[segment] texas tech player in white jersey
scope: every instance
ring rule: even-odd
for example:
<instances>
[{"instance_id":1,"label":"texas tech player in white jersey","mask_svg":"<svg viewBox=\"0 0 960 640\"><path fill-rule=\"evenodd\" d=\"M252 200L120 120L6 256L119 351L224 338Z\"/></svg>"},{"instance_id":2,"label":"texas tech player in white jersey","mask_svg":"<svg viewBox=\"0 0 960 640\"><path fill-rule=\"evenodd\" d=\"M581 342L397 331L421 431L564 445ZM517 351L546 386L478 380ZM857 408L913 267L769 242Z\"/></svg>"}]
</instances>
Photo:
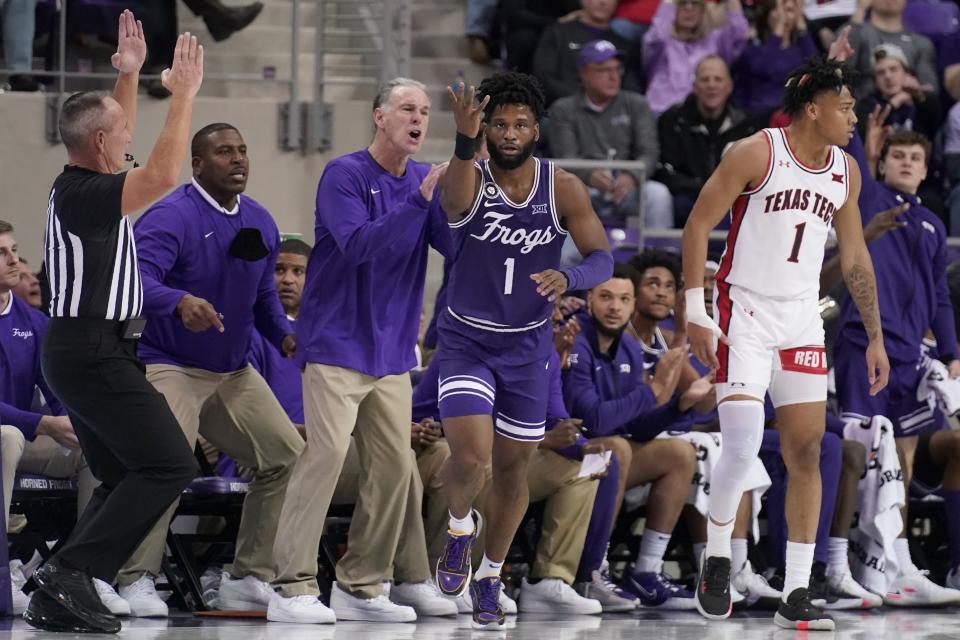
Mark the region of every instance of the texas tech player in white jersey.
<instances>
[{"instance_id":1,"label":"texas tech player in white jersey","mask_svg":"<svg viewBox=\"0 0 960 640\"><path fill-rule=\"evenodd\" d=\"M730 210L731 222L726 248L716 275L718 287L733 285L770 298L795 300L819 297L819 276L823 261L825 244L834 213L846 202L849 192L847 155L838 147L832 145L826 164L820 168L808 167L796 158L791 150L784 128L763 129L769 145L770 157L765 178L756 188L742 193Z\"/></svg>"}]
</instances>

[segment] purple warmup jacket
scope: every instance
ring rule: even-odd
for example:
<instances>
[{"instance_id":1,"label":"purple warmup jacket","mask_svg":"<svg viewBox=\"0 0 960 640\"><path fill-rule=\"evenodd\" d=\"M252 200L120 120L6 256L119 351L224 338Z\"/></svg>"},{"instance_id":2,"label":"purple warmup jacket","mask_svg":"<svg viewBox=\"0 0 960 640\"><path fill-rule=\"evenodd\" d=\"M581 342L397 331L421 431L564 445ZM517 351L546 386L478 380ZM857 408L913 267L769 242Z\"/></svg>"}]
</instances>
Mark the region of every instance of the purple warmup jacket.
<instances>
[{"instance_id":1,"label":"purple warmup jacket","mask_svg":"<svg viewBox=\"0 0 960 640\"><path fill-rule=\"evenodd\" d=\"M451 244L446 217L440 207L437 189L429 203L418 191L430 165L408 160L405 174L397 178L383 169L365 149L336 158L327 165L319 183L316 204L315 245L310 256L298 321L298 360L302 363L315 363L348 368L376 377L405 373L416 366L415 348L421 311L429 245L449 257Z\"/></svg>"},{"instance_id":2,"label":"purple warmup jacket","mask_svg":"<svg viewBox=\"0 0 960 640\"><path fill-rule=\"evenodd\" d=\"M42 414L31 411L35 387L39 387L45 398L53 415L64 415L64 410L47 385L41 373L40 356L42 342L48 320L45 316L11 293L10 302L5 309L0 309L0 422L18 428L28 440L33 440Z\"/></svg>"},{"instance_id":3,"label":"purple warmup jacket","mask_svg":"<svg viewBox=\"0 0 960 640\"><path fill-rule=\"evenodd\" d=\"M933 329L939 350L938 357L949 361L957 358L956 331L945 271L947 264L945 228L939 217L923 206L915 196L902 193L873 179L869 173L861 139L856 134L847 149L860 165L862 185L859 203L864 226L879 212L906 202L910 202L911 208L899 218L906 227L893 229L868 245L876 275L879 307L886 351L891 363L915 363L920 355L921 344L927 329ZM847 340L865 349L868 342L861 316L848 295L842 303L839 340Z\"/></svg>"},{"instance_id":4,"label":"purple warmup jacket","mask_svg":"<svg viewBox=\"0 0 960 640\"><path fill-rule=\"evenodd\" d=\"M251 335L255 328L272 344L279 349L284 337L294 333L276 293L273 271L280 242L278 229L270 213L252 198L240 195L238 214L229 215L213 207L192 184L185 184L152 206L133 226L144 289L144 314L149 318L139 346L139 356L146 364L168 364L222 373L235 371L247 366ZM177 304L186 293L208 300L223 317L224 334L212 329L197 333L188 330L174 313ZM258 229L269 252L268 256L253 262L230 256L228 250L241 227Z\"/></svg>"}]
</instances>

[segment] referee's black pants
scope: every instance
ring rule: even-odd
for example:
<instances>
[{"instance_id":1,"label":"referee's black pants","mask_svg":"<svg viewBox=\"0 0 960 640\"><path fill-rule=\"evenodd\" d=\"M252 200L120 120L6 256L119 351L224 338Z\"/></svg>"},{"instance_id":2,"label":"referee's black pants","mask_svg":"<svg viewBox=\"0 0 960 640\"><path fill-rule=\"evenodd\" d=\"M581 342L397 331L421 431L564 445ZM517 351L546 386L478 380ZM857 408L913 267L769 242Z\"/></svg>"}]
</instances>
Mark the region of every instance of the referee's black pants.
<instances>
[{"instance_id":1,"label":"referee's black pants","mask_svg":"<svg viewBox=\"0 0 960 640\"><path fill-rule=\"evenodd\" d=\"M143 364L136 355L136 341L120 338L120 323L103 320L68 318L51 319L43 344L42 371L51 389L66 408L92 473L101 482L68 540L57 554L60 561L91 576L112 583L118 571L165 511L197 474L198 464L181 429L162 395L146 381Z\"/></svg>"}]
</instances>

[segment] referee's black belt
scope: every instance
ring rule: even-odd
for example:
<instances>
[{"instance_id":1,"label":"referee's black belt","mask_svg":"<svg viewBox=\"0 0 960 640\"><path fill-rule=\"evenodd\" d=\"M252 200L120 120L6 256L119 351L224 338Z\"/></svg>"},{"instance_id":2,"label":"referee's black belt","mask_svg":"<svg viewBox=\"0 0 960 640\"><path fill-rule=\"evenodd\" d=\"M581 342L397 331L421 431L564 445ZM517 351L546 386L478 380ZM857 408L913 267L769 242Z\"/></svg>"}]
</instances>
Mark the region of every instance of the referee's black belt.
<instances>
[{"instance_id":1,"label":"referee's black belt","mask_svg":"<svg viewBox=\"0 0 960 640\"><path fill-rule=\"evenodd\" d=\"M146 318L138 317L122 321L92 318L60 317L50 318L49 328L55 331L96 333L97 334L115 336L124 339L139 339L146 324Z\"/></svg>"}]
</instances>

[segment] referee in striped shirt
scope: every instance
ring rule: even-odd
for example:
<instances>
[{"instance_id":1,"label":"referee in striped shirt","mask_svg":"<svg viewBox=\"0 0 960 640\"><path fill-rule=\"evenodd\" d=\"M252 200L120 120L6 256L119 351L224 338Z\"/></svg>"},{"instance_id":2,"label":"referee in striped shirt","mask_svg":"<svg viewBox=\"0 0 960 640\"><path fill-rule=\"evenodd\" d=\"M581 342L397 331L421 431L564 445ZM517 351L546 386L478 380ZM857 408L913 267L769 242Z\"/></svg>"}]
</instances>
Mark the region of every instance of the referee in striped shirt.
<instances>
[{"instance_id":1,"label":"referee in striped shirt","mask_svg":"<svg viewBox=\"0 0 960 640\"><path fill-rule=\"evenodd\" d=\"M43 346L42 369L49 386L66 408L94 476L102 482L65 544L34 576L40 588L23 616L32 626L51 631L118 632L121 624L101 603L90 578L98 578L109 583L159 517L195 476L198 464L163 396L148 383L135 346L142 328L142 290L132 229L127 215L150 204L176 185L187 152L193 100L202 82L203 50L189 33L179 36L171 68L163 72L162 83L172 93L167 120L145 166L121 172L134 129L139 71L147 54L142 25L126 10L119 19L118 51L111 59L119 74L113 94L86 92L73 95L63 105L58 127L68 153L68 164L54 182L49 198L45 247L51 297L49 326Z\"/></svg>"}]
</instances>

